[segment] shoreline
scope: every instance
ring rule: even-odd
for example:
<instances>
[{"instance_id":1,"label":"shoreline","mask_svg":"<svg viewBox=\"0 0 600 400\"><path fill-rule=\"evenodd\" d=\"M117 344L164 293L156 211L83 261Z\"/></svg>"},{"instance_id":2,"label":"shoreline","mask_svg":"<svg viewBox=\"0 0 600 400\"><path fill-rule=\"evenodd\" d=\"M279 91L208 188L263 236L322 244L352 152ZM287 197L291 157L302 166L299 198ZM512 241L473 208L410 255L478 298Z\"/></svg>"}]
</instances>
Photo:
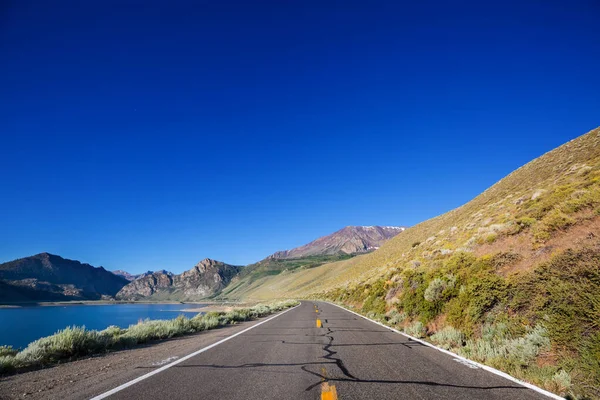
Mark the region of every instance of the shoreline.
<instances>
[{"instance_id":1,"label":"shoreline","mask_svg":"<svg viewBox=\"0 0 600 400\"><path fill-rule=\"evenodd\" d=\"M293 300L283 302L273 303L244 308L240 307L227 312L218 312L214 314L198 315L192 318L178 317L166 320L156 320L139 322L124 329L110 326L102 330L87 329L83 327L68 327L58 331L52 335L42 337L30 343L24 348L14 349L10 346L6 347L0 365L0 378L18 373L33 371L89 357L96 357L110 352L134 349L141 346L146 347L155 342L178 337L183 337L238 324L242 322L249 322L296 306L301 303ZM73 332L85 339L86 346L74 350L68 347L60 346L62 342L71 338ZM34 348L35 357L31 355Z\"/></svg>"},{"instance_id":2,"label":"shoreline","mask_svg":"<svg viewBox=\"0 0 600 400\"><path fill-rule=\"evenodd\" d=\"M188 301L184 302L178 301L129 301L107 300L73 300L75 301L37 302L20 302L0 304L0 309L7 309L27 307L67 306L82 305L92 306L105 305L134 304L192 304L212 306L238 306L244 303L238 302L229 302L209 300L205 301ZM184 310L189 312L189 309Z\"/></svg>"}]
</instances>

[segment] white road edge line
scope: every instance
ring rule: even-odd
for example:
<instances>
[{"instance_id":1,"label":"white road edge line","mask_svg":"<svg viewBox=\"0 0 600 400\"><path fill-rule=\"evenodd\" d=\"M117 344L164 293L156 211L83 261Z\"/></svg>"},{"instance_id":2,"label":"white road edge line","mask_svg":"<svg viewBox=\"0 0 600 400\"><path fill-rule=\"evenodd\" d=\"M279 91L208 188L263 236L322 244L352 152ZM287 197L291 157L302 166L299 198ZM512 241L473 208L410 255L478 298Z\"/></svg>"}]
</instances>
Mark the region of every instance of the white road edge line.
<instances>
[{"instance_id":1,"label":"white road edge line","mask_svg":"<svg viewBox=\"0 0 600 400\"><path fill-rule=\"evenodd\" d=\"M364 316L337 304L326 301L322 301L335 306L358 316L392 331L407 337L426 346L430 347L453 357L456 359L475 365L484 370L497 375L535 391L551 398L559 400L565 400L565 398L545 390L529 383L522 381L494 368L484 365L466 358L422 340L411 336L407 334Z\"/></svg>"},{"instance_id":2,"label":"white road edge line","mask_svg":"<svg viewBox=\"0 0 600 400\"><path fill-rule=\"evenodd\" d=\"M113 389L92 398L89 400L101 400L150 377L174 366L223 343L250 330L270 321L300 306L300 304L295 306L277 314L252 326L210 345L205 347L164 366L123 384Z\"/></svg>"}]
</instances>

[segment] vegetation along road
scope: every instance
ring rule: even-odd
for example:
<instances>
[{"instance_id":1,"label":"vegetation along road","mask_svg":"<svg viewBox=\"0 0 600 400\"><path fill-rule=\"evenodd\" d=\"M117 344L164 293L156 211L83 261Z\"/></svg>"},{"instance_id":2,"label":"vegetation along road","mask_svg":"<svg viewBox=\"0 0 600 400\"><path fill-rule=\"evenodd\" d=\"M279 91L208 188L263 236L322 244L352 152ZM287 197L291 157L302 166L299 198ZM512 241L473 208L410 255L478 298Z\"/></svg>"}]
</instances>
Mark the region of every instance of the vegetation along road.
<instances>
[{"instance_id":1,"label":"vegetation along road","mask_svg":"<svg viewBox=\"0 0 600 400\"><path fill-rule=\"evenodd\" d=\"M304 301L300 305L220 340L173 363L154 370L135 380L99 395L94 399L161 399L168 398L187 399L208 398L231 399L449 399L545 399L545 395L414 340L329 303Z\"/></svg>"}]
</instances>

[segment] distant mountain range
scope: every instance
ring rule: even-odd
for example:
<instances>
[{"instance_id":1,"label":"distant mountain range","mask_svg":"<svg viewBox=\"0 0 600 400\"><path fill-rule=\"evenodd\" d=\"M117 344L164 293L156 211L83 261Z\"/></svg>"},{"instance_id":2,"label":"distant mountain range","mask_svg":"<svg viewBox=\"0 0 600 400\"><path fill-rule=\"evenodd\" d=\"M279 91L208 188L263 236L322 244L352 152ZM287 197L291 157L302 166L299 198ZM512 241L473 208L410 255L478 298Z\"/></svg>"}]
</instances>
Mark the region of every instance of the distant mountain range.
<instances>
[{"instance_id":1,"label":"distant mountain range","mask_svg":"<svg viewBox=\"0 0 600 400\"><path fill-rule=\"evenodd\" d=\"M385 226L348 226L330 235L319 238L305 245L290 250L278 251L268 258L282 259L303 258L302 257L342 254L355 254L366 253L377 249L386 241L390 239L406 229L405 227Z\"/></svg>"},{"instance_id":2,"label":"distant mountain range","mask_svg":"<svg viewBox=\"0 0 600 400\"><path fill-rule=\"evenodd\" d=\"M145 274L131 274L123 270L115 270L111 272L114 274L122 277L129 281L131 281L135 280ZM148 271L148 273L152 273L152 271Z\"/></svg>"},{"instance_id":3,"label":"distant mountain range","mask_svg":"<svg viewBox=\"0 0 600 400\"><path fill-rule=\"evenodd\" d=\"M34 301L84 300L98 300L104 298L112 298L116 293L129 282L125 279L110 272L101 267L96 268L90 265L47 253L42 253L36 255L0 264L0 301Z\"/></svg>"},{"instance_id":4,"label":"distant mountain range","mask_svg":"<svg viewBox=\"0 0 600 400\"><path fill-rule=\"evenodd\" d=\"M235 266L206 258L190 270L178 275L164 270L154 272L150 271L137 275L121 270L110 272L101 267L97 268L77 261L65 259L60 256L44 253L0 264L0 302L52 301L113 299L124 300L164 300L193 301L217 295L231 284L249 283L262 274L277 274L288 269L312 267L328 262L339 260L375 250L385 242L405 229L401 227L359 226L348 226L332 234L318 239L303 246L288 250L277 252L260 262L247 267Z\"/></svg>"}]
</instances>

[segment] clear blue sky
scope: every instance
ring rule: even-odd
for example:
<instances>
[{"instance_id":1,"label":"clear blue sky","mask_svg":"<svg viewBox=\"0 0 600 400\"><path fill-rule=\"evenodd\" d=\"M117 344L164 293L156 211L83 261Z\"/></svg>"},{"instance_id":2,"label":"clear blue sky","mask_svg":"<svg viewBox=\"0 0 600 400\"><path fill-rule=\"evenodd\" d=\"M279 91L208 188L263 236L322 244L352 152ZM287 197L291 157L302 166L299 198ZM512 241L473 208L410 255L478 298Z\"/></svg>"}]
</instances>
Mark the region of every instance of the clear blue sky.
<instances>
[{"instance_id":1,"label":"clear blue sky","mask_svg":"<svg viewBox=\"0 0 600 400\"><path fill-rule=\"evenodd\" d=\"M596 1L413 1L407 2L247 1L10 1L0 4L0 262L45 251L112 269L135 271L166 268L180 273L206 256L238 265L254 262L275 251L294 247L347 225L412 225L465 203L514 169L559 145L600 125L600 4Z\"/></svg>"}]
</instances>

